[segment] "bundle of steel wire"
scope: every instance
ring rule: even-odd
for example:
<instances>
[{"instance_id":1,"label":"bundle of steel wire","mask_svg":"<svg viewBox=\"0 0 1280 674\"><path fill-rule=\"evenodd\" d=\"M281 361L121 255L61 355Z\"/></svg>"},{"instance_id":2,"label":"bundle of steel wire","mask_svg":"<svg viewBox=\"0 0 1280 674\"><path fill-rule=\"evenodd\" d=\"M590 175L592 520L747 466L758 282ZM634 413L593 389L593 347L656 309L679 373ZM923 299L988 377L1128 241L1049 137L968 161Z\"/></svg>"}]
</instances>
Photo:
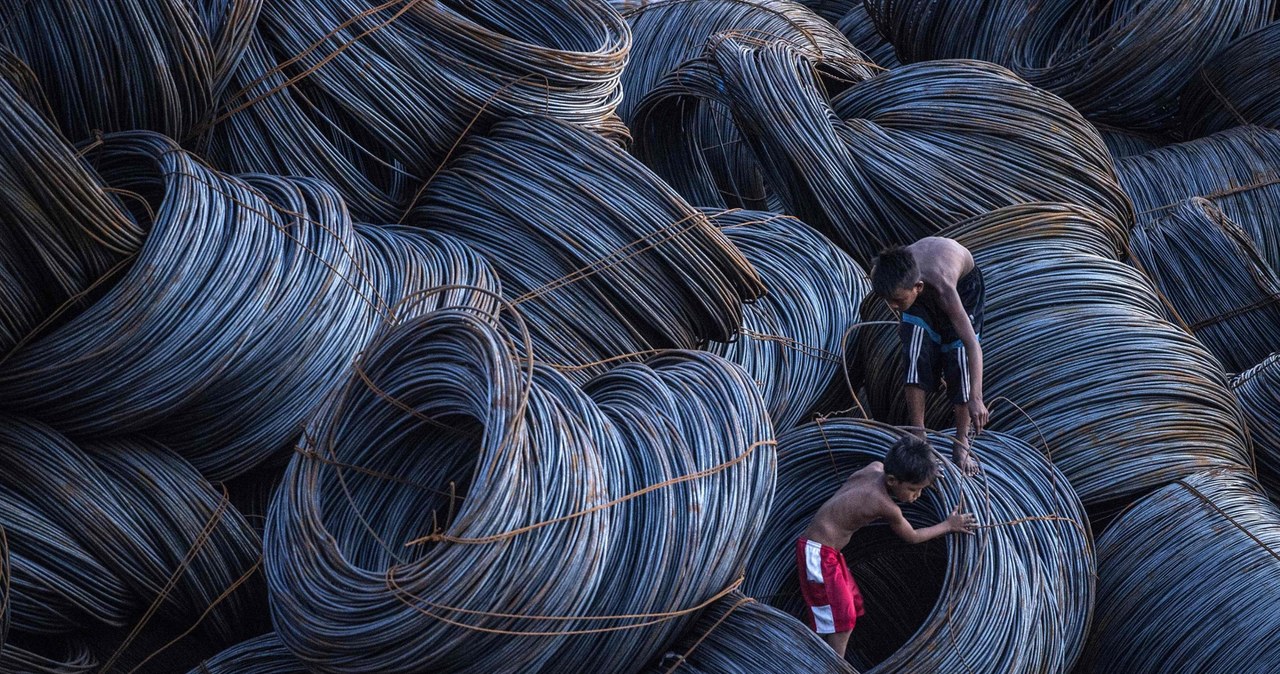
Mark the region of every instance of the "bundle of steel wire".
<instances>
[{"instance_id":1,"label":"bundle of steel wire","mask_svg":"<svg viewBox=\"0 0 1280 674\"><path fill-rule=\"evenodd\" d=\"M1280 348L1280 279L1261 257L1250 237L1208 200L1193 198L1137 224L1131 234L1131 251L1135 261L1169 302L1180 319L1221 362L1227 372L1242 372Z\"/></svg>"},{"instance_id":2,"label":"bundle of steel wire","mask_svg":"<svg viewBox=\"0 0 1280 674\"><path fill-rule=\"evenodd\" d=\"M6 468L0 479L0 516L11 550L12 634L62 634L96 627L144 624L153 617L196 627L213 642L235 643L251 617L252 597L232 591L246 583L256 568L260 543L249 526L185 460L149 441L112 441L96 446L93 456L41 422L6 416L0 422L0 447Z\"/></svg>"},{"instance_id":3,"label":"bundle of steel wire","mask_svg":"<svg viewBox=\"0 0 1280 674\"><path fill-rule=\"evenodd\" d=\"M668 147L640 146L649 138L637 138L637 152L695 206L766 209L769 196L756 159L741 136L726 105L715 89L680 87L691 60L702 55L708 41L720 35L748 36L753 39L786 41L823 64L833 83L856 82L873 76L876 67L832 26L799 4L783 0L748 2L741 0L663 0L628 13L634 36L634 48L630 65L623 73L624 100L619 110L630 125L635 119L640 105L652 92L662 103L663 121L657 122L659 138ZM666 124L679 124L680 137L671 137L672 128ZM659 169L659 164L669 164L673 168Z\"/></svg>"},{"instance_id":4,"label":"bundle of steel wire","mask_svg":"<svg viewBox=\"0 0 1280 674\"><path fill-rule=\"evenodd\" d=\"M1244 472L1210 471L1186 477L1141 500L1116 520L1098 540L1098 601L1095 610L1095 626L1080 670L1105 674L1151 674L1176 671L1261 673L1280 671L1280 614L1275 608L1280 599L1280 509L1261 494L1253 477Z\"/></svg>"},{"instance_id":5,"label":"bundle of steel wire","mask_svg":"<svg viewBox=\"0 0 1280 674\"><path fill-rule=\"evenodd\" d=\"M947 517L958 504L978 518L976 535L951 535L915 546L898 543L882 524L858 531L843 551L864 598L867 614L859 619L849 645L850 659L858 669L873 672L1069 672L1084 645L1093 603L1094 555L1084 508L1066 479L1041 452L1013 436L986 432L972 441L972 451L982 467L978 478L964 478L948 460L951 438L931 433L929 442L945 449L938 457L945 471L914 504L901 504L903 514L916 527L931 525ZM794 545L817 510L855 470L880 459L904 431L872 421L833 419L800 426L778 436L778 485L773 514L749 565L745 592L797 616L805 609L798 592Z\"/></svg>"},{"instance_id":6,"label":"bundle of steel wire","mask_svg":"<svg viewBox=\"0 0 1280 674\"><path fill-rule=\"evenodd\" d=\"M1177 0L1122 0L1099 6L1065 0L1050 2L936 2L924 0L868 0L866 6L881 32L893 43L904 63L949 58L981 59L1010 67L1030 83L1063 97L1087 118L1125 128L1144 130L1171 129L1176 123L1177 97L1198 68L1236 37L1260 27L1270 19L1270 0L1189 1Z\"/></svg>"},{"instance_id":7,"label":"bundle of steel wire","mask_svg":"<svg viewBox=\"0 0 1280 674\"><path fill-rule=\"evenodd\" d=\"M1220 363L1190 334L1170 322L1157 292L1143 273L1115 259L1121 225L1113 222L1108 229L1077 207L1032 205L998 210L942 232L969 247L983 272L986 290L985 325L982 331L984 400L991 411L989 428L1017 435L1031 442L1046 442L1055 462L1095 516L1106 515L1153 489L1207 467L1248 467L1251 457L1242 412L1227 387ZM877 418L898 423L907 421L902 393L903 370L896 327L874 325L863 329L858 341L870 412ZM934 394L927 419L932 428L950 425L950 408L943 395ZM884 303L865 303L863 319L892 319Z\"/></svg>"},{"instance_id":8,"label":"bundle of steel wire","mask_svg":"<svg viewBox=\"0 0 1280 674\"><path fill-rule=\"evenodd\" d=\"M768 291L758 302L744 306L744 321L736 341L725 343L709 343L706 349L742 366L760 387L775 428L781 432L814 413L838 409L825 401L832 389L844 391L843 346L844 336L858 320L858 306L869 290L869 281L861 268L826 238L795 218L754 211L727 211L709 213L713 221L752 263Z\"/></svg>"},{"instance_id":9,"label":"bundle of steel wire","mask_svg":"<svg viewBox=\"0 0 1280 674\"><path fill-rule=\"evenodd\" d=\"M338 194L317 180L252 176L242 180L213 172L162 136L141 132L108 136L87 155L109 186L143 196L134 210L152 218L145 244L119 280L91 305L53 331L11 353L0 376L0 407L44 420L74 437L101 437L143 431L183 454L212 479L227 479L293 444L305 419L348 366L377 323L370 284L357 267L352 226Z\"/></svg>"},{"instance_id":10,"label":"bundle of steel wire","mask_svg":"<svg viewBox=\"0 0 1280 674\"><path fill-rule=\"evenodd\" d=\"M1122 158L1145 153L1170 143L1161 137L1137 133L1100 124L1096 124L1100 136L1114 159L1118 160Z\"/></svg>"},{"instance_id":11,"label":"bundle of steel wire","mask_svg":"<svg viewBox=\"0 0 1280 674\"><path fill-rule=\"evenodd\" d=\"M9 80L0 76L0 183L6 186L0 193L0 358L54 316L62 306L82 294L114 266L139 250L146 232L58 132Z\"/></svg>"},{"instance_id":12,"label":"bundle of steel wire","mask_svg":"<svg viewBox=\"0 0 1280 674\"><path fill-rule=\"evenodd\" d=\"M1280 501L1280 352L1277 352L1231 379L1230 386L1240 403L1246 417L1255 452L1257 473L1260 481L1274 500Z\"/></svg>"},{"instance_id":13,"label":"bundle of steel wire","mask_svg":"<svg viewBox=\"0 0 1280 674\"><path fill-rule=\"evenodd\" d=\"M613 369L584 392L552 369L524 363L511 339L494 321L467 310L449 309L405 321L379 334L366 350L345 392L331 403L306 436L305 451L292 459L271 510L264 542L273 621L284 645L316 672L636 671L659 652L695 611L734 587L747 552L760 533L772 494L774 461L772 433L762 399L741 369L710 353L681 352Z\"/></svg>"},{"instance_id":14,"label":"bundle of steel wire","mask_svg":"<svg viewBox=\"0 0 1280 674\"><path fill-rule=\"evenodd\" d=\"M715 42L710 54L716 71L708 74L706 68L683 86L721 86L744 136L750 138L768 179L789 212L821 230L864 265L887 244L911 242L957 220L1013 203L1049 200L1083 204L1123 222L1131 218L1131 204L1118 185L1109 154L1094 128L1059 98L1029 86L1004 68L979 62L935 62L902 67L847 88L829 102L814 72L814 62L785 43L756 44L728 38ZM633 127L639 156L659 154L664 146L656 141L645 151L640 140L677 132L661 115L646 119L644 106Z\"/></svg>"},{"instance_id":15,"label":"bundle of steel wire","mask_svg":"<svg viewBox=\"0 0 1280 674\"><path fill-rule=\"evenodd\" d=\"M98 671L99 662L95 659L83 641L72 639L50 641L46 639L39 645L28 648L10 641L0 643L0 674L87 674Z\"/></svg>"},{"instance_id":16,"label":"bundle of steel wire","mask_svg":"<svg viewBox=\"0 0 1280 674\"><path fill-rule=\"evenodd\" d=\"M533 336L533 357L583 381L618 359L665 348L692 348L707 340L730 341L742 326L742 302L759 296L764 289L748 261L717 228L639 162L599 136L547 117L524 117L501 121L485 136L471 137L455 160L434 179L414 215L414 224L456 236L488 257L499 274L504 293L519 309Z\"/></svg>"},{"instance_id":17,"label":"bundle of steel wire","mask_svg":"<svg viewBox=\"0 0 1280 674\"><path fill-rule=\"evenodd\" d=\"M630 34L623 18L605 3L589 0L559 0L533 3L433 1L371 5L360 0L286 0L264 4L259 29L261 40L251 47L236 78L237 92L226 97L214 133L213 156L220 166L233 172L257 171L322 178L334 183L350 202L357 219L378 222L399 222L425 180L440 166L463 135L509 115L536 112L592 128L611 129L617 124L610 119L622 93L618 81L630 47Z\"/></svg>"},{"instance_id":18,"label":"bundle of steel wire","mask_svg":"<svg viewBox=\"0 0 1280 674\"><path fill-rule=\"evenodd\" d=\"M262 0L197 2L182 0L99 2L88 0L56 3L7 0L0 7L0 42L30 66L40 81L60 127L73 141L87 140L102 132L150 130L181 139L211 119L221 89L259 15Z\"/></svg>"},{"instance_id":19,"label":"bundle of steel wire","mask_svg":"<svg viewBox=\"0 0 1280 674\"><path fill-rule=\"evenodd\" d=\"M1154 217L1189 198L1200 197L1210 200L1253 238L1264 258L1273 269L1280 269L1280 130L1251 126L1232 129L1192 141L1171 145L1116 161L1116 170L1125 191L1132 199L1140 220Z\"/></svg>"},{"instance_id":20,"label":"bundle of steel wire","mask_svg":"<svg viewBox=\"0 0 1280 674\"><path fill-rule=\"evenodd\" d=\"M225 650L214 657L201 662L198 666L191 670L188 674L310 674L311 670L286 648L275 633L271 632L237 644Z\"/></svg>"},{"instance_id":21,"label":"bundle of steel wire","mask_svg":"<svg viewBox=\"0 0 1280 674\"><path fill-rule=\"evenodd\" d=\"M1280 71L1280 22L1274 22L1233 41L1197 70L1183 89L1180 100L1181 126L1187 137L1193 138L1239 126L1251 124L1280 129L1280 111L1274 103L1280 92L1277 75Z\"/></svg>"},{"instance_id":22,"label":"bundle of steel wire","mask_svg":"<svg viewBox=\"0 0 1280 674\"><path fill-rule=\"evenodd\" d=\"M723 598L701 613L698 619L660 659L645 670L645 674L789 674L797 672L825 672L835 674L857 674L849 664L837 656L832 649L804 625L790 615L735 591Z\"/></svg>"},{"instance_id":23,"label":"bundle of steel wire","mask_svg":"<svg viewBox=\"0 0 1280 674\"><path fill-rule=\"evenodd\" d=\"M856 48L868 55L876 64L886 69L896 68L902 65L892 44L880 33L868 12L865 3L858 1L851 4L846 14L834 21L836 26Z\"/></svg>"}]
</instances>

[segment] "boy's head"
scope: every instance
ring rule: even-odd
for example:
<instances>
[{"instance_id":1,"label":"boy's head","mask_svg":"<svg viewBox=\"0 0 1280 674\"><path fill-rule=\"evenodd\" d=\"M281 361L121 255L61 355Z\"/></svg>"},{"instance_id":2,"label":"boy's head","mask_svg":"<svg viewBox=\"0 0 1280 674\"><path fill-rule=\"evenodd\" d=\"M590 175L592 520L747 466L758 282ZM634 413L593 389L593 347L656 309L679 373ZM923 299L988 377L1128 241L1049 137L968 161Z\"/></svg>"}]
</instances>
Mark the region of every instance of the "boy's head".
<instances>
[{"instance_id":1,"label":"boy's head","mask_svg":"<svg viewBox=\"0 0 1280 674\"><path fill-rule=\"evenodd\" d=\"M896 246L883 250L874 262L871 274L872 291L887 302L891 309L900 312L910 308L924 287L914 255L906 247Z\"/></svg>"},{"instance_id":2,"label":"boy's head","mask_svg":"<svg viewBox=\"0 0 1280 674\"><path fill-rule=\"evenodd\" d=\"M883 462L886 487L894 499L908 503L914 502L923 490L931 484L937 475L937 467L931 446L926 442L914 435L905 435L889 447Z\"/></svg>"}]
</instances>

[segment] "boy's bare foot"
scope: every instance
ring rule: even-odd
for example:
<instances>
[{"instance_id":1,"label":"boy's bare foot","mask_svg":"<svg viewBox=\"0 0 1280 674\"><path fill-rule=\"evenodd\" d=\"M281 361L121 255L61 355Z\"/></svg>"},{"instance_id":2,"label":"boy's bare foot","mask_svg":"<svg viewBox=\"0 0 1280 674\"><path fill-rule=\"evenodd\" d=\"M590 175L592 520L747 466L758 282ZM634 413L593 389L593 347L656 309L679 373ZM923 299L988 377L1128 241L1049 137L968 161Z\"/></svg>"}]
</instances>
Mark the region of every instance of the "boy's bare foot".
<instances>
[{"instance_id":1,"label":"boy's bare foot","mask_svg":"<svg viewBox=\"0 0 1280 674\"><path fill-rule=\"evenodd\" d=\"M978 467L977 463L972 457L967 448L956 447L953 451L952 460L959 469L961 473L967 476L974 476L978 474Z\"/></svg>"}]
</instances>

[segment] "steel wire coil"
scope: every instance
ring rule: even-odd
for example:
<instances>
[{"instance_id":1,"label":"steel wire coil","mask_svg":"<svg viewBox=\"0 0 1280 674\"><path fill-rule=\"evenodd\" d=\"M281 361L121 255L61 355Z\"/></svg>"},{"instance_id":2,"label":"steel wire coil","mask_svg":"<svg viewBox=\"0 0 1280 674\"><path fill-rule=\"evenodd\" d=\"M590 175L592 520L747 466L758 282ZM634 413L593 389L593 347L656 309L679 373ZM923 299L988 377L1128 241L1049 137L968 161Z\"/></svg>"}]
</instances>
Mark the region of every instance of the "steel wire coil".
<instances>
[{"instance_id":1,"label":"steel wire coil","mask_svg":"<svg viewBox=\"0 0 1280 674\"><path fill-rule=\"evenodd\" d=\"M1280 348L1280 279L1261 257L1252 239L1208 200L1193 198L1136 225L1132 231L1131 250L1135 259L1183 321L1214 356L1220 360L1227 372L1242 372Z\"/></svg>"},{"instance_id":2,"label":"steel wire coil","mask_svg":"<svg viewBox=\"0 0 1280 674\"><path fill-rule=\"evenodd\" d=\"M600 137L547 117L512 118L496 124L487 136L471 138L456 159L435 178L414 215L414 224L455 236L486 255L498 270L504 292L519 308L532 333L535 359L560 368L579 381L604 370L616 359L666 348L693 348L706 340L731 341L742 324L742 301L756 298L763 290L754 269L721 232L640 163ZM572 190L561 189L565 180L575 184Z\"/></svg>"},{"instance_id":3,"label":"steel wire coil","mask_svg":"<svg viewBox=\"0 0 1280 674\"><path fill-rule=\"evenodd\" d=\"M128 626L148 609L167 619L190 625L197 623L208 640L231 643L244 636L238 632L247 622L248 596L235 594L220 602L214 600L255 569L260 543L247 524L187 462L151 442L112 441L100 446L101 454L91 455L40 422L5 416L0 424L0 449L7 467L0 490L5 529L11 542L13 605L11 630L29 635L67 633L81 629Z\"/></svg>"},{"instance_id":4,"label":"steel wire coil","mask_svg":"<svg viewBox=\"0 0 1280 674\"><path fill-rule=\"evenodd\" d=\"M1262 485L1273 500L1280 502L1280 352L1270 355L1254 366L1232 378L1230 385L1244 412L1255 451L1257 474Z\"/></svg>"},{"instance_id":5,"label":"steel wire coil","mask_svg":"<svg viewBox=\"0 0 1280 674\"><path fill-rule=\"evenodd\" d=\"M1095 124L1101 137L1112 156L1117 162L1123 158L1142 154L1171 143L1168 140L1159 136L1137 133L1100 124Z\"/></svg>"},{"instance_id":6,"label":"steel wire coil","mask_svg":"<svg viewBox=\"0 0 1280 674\"><path fill-rule=\"evenodd\" d=\"M1118 222L1110 235L1098 226L1099 215L1082 218L1077 207L1032 205L998 210L943 231L970 248L986 279L983 392L991 412L989 428L1047 444L1054 460L1095 517L1104 517L1151 490L1206 467L1247 468L1252 462L1241 409L1227 388L1221 365L1195 338L1166 319L1166 309L1146 275L1116 259ZM869 325L858 338L859 360L864 371L867 409L873 417L898 424L906 421L902 392L903 370L896 330ZM942 395L931 396L926 425L936 428L950 425L950 406ZM892 320L884 303L864 303L863 320ZM1012 405L993 405L997 397L1012 401Z\"/></svg>"},{"instance_id":7,"label":"steel wire coil","mask_svg":"<svg viewBox=\"0 0 1280 674\"><path fill-rule=\"evenodd\" d=\"M1041 452L1013 436L989 431L973 439L972 450L983 469L977 478L964 478L943 452L938 457L945 471L915 504L902 504L903 515L916 527L931 525L946 517L957 504L978 517L978 531L974 536L951 535L919 545L900 544L882 523L859 530L844 551L868 609L852 633L848 654L853 665L865 672L1068 672L1083 648L1093 606L1095 559L1085 510L1067 480ZM749 566L744 591L797 616L803 612L796 577L794 545L818 508L856 470L883 457L886 450L905 431L875 422L850 419L830 419L800 426L779 435L777 491L772 516ZM933 446L949 447L949 437L930 433Z\"/></svg>"},{"instance_id":8,"label":"steel wire coil","mask_svg":"<svg viewBox=\"0 0 1280 674\"><path fill-rule=\"evenodd\" d=\"M310 674L311 670L287 649L275 633L271 632L245 641L228 648L217 655L203 661L188 674Z\"/></svg>"},{"instance_id":9,"label":"steel wire coil","mask_svg":"<svg viewBox=\"0 0 1280 674\"><path fill-rule=\"evenodd\" d=\"M799 4L804 6L831 24L836 24L846 15L862 4L862 0L794 0Z\"/></svg>"},{"instance_id":10,"label":"steel wire coil","mask_svg":"<svg viewBox=\"0 0 1280 674\"><path fill-rule=\"evenodd\" d=\"M709 353L686 352L622 366L593 382L588 395L550 368L525 364L505 331L474 311L451 309L408 320L381 333L366 350L356 376L308 434L303 452L291 461L270 512L265 541L273 620L282 643L318 672L531 671L636 671L679 631L692 611L731 587L767 513L773 477L772 433L763 403L741 369Z\"/></svg>"},{"instance_id":11,"label":"steel wire coil","mask_svg":"<svg viewBox=\"0 0 1280 674\"><path fill-rule=\"evenodd\" d=\"M833 21L838 29L845 35L854 46L867 55L870 59L883 68L888 69L896 68L902 65L893 46L879 31L862 1L850 2L846 13Z\"/></svg>"},{"instance_id":12,"label":"steel wire coil","mask_svg":"<svg viewBox=\"0 0 1280 674\"><path fill-rule=\"evenodd\" d=\"M831 648L795 618L771 606L734 591L701 613L696 623L655 663L645 670L646 674L785 674L797 672L829 672L835 674L857 674L849 664L835 655Z\"/></svg>"},{"instance_id":13,"label":"steel wire coil","mask_svg":"<svg viewBox=\"0 0 1280 674\"><path fill-rule=\"evenodd\" d=\"M1098 593L1094 630L1079 671L1132 674L1180 671L1263 673L1280 669L1280 643L1273 637L1280 628L1280 615L1274 610L1280 595L1280 510L1263 496L1251 474L1232 471L1211 471L1184 477L1139 501L1114 522L1098 540Z\"/></svg>"},{"instance_id":14,"label":"steel wire coil","mask_svg":"<svg viewBox=\"0 0 1280 674\"><path fill-rule=\"evenodd\" d=\"M1055 92L1088 119L1128 129L1151 131L1172 130L1176 125L1178 96L1193 74L1226 44L1270 21L1270 0L1245 0L1184 2L1180 0L1126 0L1098 6L1064 0L1053 2L988 2L980 0L944 3L909 0L869 0L866 6L881 32L894 44L903 62L956 58L981 59L1009 67L1034 86Z\"/></svg>"},{"instance_id":15,"label":"steel wire coil","mask_svg":"<svg viewBox=\"0 0 1280 674\"><path fill-rule=\"evenodd\" d=\"M761 299L744 307L744 322L737 340L727 343L710 342L706 349L742 366L760 387L776 431L787 430L815 412L837 410L836 404L827 400L845 388L843 372L844 337L858 320L858 306L869 291L869 279L850 257L820 234L792 217L752 211L709 212L713 221L754 266L768 290Z\"/></svg>"},{"instance_id":16,"label":"steel wire coil","mask_svg":"<svg viewBox=\"0 0 1280 674\"><path fill-rule=\"evenodd\" d=\"M1274 103L1280 93L1276 80L1280 72L1280 22L1272 22L1229 43L1197 70L1184 87L1179 101L1182 130L1189 139L1244 125L1256 125L1280 129L1280 111Z\"/></svg>"},{"instance_id":17,"label":"steel wire coil","mask_svg":"<svg viewBox=\"0 0 1280 674\"><path fill-rule=\"evenodd\" d=\"M1249 234L1272 269L1280 269L1280 146L1280 130L1252 126L1232 129L1192 141L1167 146L1139 155L1123 158L1116 162L1117 173L1126 192L1132 199L1140 219L1153 218L1191 197L1201 197L1209 200Z\"/></svg>"},{"instance_id":18,"label":"steel wire coil","mask_svg":"<svg viewBox=\"0 0 1280 674\"><path fill-rule=\"evenodd\" d=\"M74 141L90 140L96 133L141 130L154 131L181 139L212 118L221 84L237 59L247 33L253 29L262 0L216 0L205 2L182 0L99 2L88 0L56 3L8 0L0 8L0 42L31 67L41 83L62 131Z\"/></svg>"},{"instance_id":19,"label":"steel wire coil","mask_svg":"<svg viewBox=\"0 0 1280 674\"><path fill-rule=\"evenodd\" d=\"M767 172L767 182L791 213L824 232L863 265L886 245L909 242L935 232L942 226L1007 204L1047 200L1080 203L1124 222L1132 219L1132 207L1116 180L1111 158L1095 129L1060 99L1028 85L1003 68L976 62L937 62L902 67L849 87L828 102L809 60L782 42L761 46L724 38L713 49L715 71L706 66L685 86L723 86L737 121ZM642 158L640 138L659 132L642 119L633 126Z\"/></svg>"},{"instance_id":20,"label":"steel wire coil","mask_svg":"<svg viewBox=\"0 0 1280 674\"><path fill-rule=\"evenodd\" d=\"M88 647L83 641L71 638L56 641L43 640L39 647L28 648L10 641L0 644L0 674L87 674L98 671L99 662L94 658Z\"/></svg>"},{"instance_id":21,"label":"steel wire coil","mask_svg":"<svg viewBox=\"0 0 1280 674\"><path fill-rule=\"evenodd\" d=\"M114 266L140 249L146 232L58 132L8 78L0 77L0 184L5 187L0 192L0 358L30 336L63 305L79 297Z\"/></svg>"},{"instance_id":22,"label":"steel wire coil","mask_svg":"<svg viewBox=\"0 0 1280 674\"><path fill-rule=\"evenodd\" d=\"M617 135L621 129L612 116L621 95L619 78L630 47L630 33L624 20L608 4L591 0L562 0L534 3L427 1L410 3L390 2L288 0L264 4L257 43L251 45L235 81L239 91L226 96L213 133L211 157L225 170L311 176L332 182L350 203L354 215L361 221L398 222L413 204L414 197L466 132L482 132L491 122L511 115L537 112Z\"/></svg>"}]
</instances>

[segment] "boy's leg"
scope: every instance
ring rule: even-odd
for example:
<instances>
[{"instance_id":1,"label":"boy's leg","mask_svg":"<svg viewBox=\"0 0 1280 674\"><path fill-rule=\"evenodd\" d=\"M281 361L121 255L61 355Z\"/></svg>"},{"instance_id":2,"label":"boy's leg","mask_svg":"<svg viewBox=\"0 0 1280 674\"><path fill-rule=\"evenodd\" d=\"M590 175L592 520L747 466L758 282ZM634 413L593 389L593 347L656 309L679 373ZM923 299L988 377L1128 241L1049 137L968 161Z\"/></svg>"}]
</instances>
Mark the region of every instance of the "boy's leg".
<instances>
[{"instance_id":1,"label":"boy's leg","mask_svg":"<svg viewBox=\"0 0 1280 674\"><path fill-rule=\"evenodd\" d=\"M904 392L908 410L908 420L912 432L924 439L926 434L925 427L925 421L926 391L919 385L907 384L904 388Z\"/></svg>"},{"instance_id":2,"label":"boy's leg","mask_svg":"<svg viewBox=\"0 0 1280 674\"><path fill-rule=\"evenodd\" d=\"M831 634L824 634L818 635L842 658L844 658L851 633L851 631L845 631Z\"/></svg>"},{"instance_id":3,"label":"boy's leg","mask_svg":"<svg viewBox=\"0 0 1280 674\"><path fill-rule=\"evenodd\" d=\"M970 455L968 435L970 424L970 419L967 405L963 404L953 405L954 421L956 435L953 445L952 460L963 474L971 476L977 474L977 465Z\"/></svg>"},{"instance_id":4,"label":"boy's leg","mask_svg":"<svg viewBox=\"0 0 1280 674\"><path fill-rule=\"evenodd\" d=\"M950 391L956 435L953 445L952 460L964 475L977 475L978 467L970 455L968 436L971 420L967 403L971 394L966 350L962 345L953 345L953 349L947 353L944 376Z\"/></svg>"},{"instance_id":5,"label":"boy's leg","mask_svg":"<svg viewBox=\"0 0 1280 674\"><path fill-rule=\"evenodd\" d=\"M939 369L938 348L937 344L923 327L916 322L916 317L904 314L904 319L900 325L899 334L902 347L905 367L904 391L908 412L908 421L912 431L921 438L925 438L925 414L927 391L937 390L937 370Z\"/></svg>"}]
</instances>

